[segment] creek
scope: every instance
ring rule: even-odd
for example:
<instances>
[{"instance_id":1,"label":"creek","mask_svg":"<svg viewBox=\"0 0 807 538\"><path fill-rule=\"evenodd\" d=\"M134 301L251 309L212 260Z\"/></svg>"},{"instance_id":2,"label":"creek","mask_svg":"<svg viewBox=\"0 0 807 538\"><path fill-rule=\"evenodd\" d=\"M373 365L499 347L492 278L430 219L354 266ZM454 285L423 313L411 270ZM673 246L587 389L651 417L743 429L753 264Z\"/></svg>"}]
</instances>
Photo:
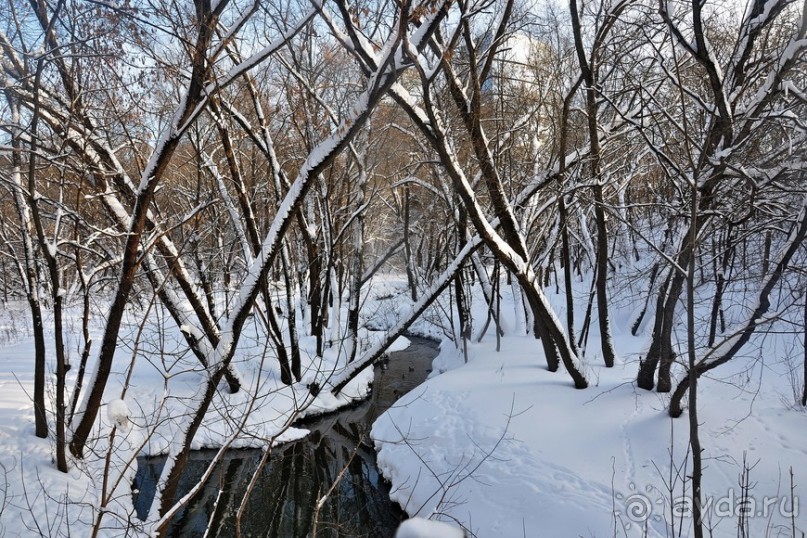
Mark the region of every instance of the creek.
<instances>
[{"instance_id":1,"label":"creek","mask_svg":"<svg viewBox=\"0 0 807 538\"><path fill-rule=\"evenodd\" d=\"M426 380L439 345L432 340L406 335L411 343L407 349L392 353L375 366L375 377L371 397L360 404L323 416L298 422L295 426L310 430L310 434L301 440L274 447L268 464L263 468L241 519L241 535L292 538L310 536L316 529L316 537L390 537L406 515L389 497L389 485L382 477L376 465L376 456L369 434L373 422L399 398ZM217 467L206 488L171 521L169 536L196 537L235 536L235 515L263 453L258 449L232 449ZM164 456L138 459L138 471L133 485L135 509L142 518L154 497L156 484L165 462ZM178 493L181 497L198 481L215 454L215 450L194 451L183 475ZM317 512L318 499L335 484L334 490Z\"/></svg>"}]
</instances>

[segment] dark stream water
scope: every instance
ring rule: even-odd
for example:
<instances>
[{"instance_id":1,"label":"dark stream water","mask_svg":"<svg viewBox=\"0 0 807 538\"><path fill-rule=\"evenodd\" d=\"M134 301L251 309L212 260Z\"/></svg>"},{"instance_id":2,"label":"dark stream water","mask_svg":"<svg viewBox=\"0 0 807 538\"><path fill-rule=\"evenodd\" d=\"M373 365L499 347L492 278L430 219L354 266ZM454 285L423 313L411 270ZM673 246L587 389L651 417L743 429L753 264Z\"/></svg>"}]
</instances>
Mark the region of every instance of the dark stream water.
<instances>
[{"instance_id":1,"label":"dark stream water","mask_svg":"<svg viewBox=\"0 0 807 538\"><path fill-rule=\"evenodd\" d=\"M357 406L299 424L312 432L305 439L273 448L269 464L264 467L241 521L241 535L292 538L311 536L316 518L316 537L390 537L405 515L398 505L389 500L389 486L380 475L369 434L373 421L400 397L424 381L438 352L437 342L409 335L411 345L406 350L393 353L377 367L371 399ZM235 536L235 515L262 455L260 449L248 450L231 450L216 470L205 490L171 522L170 536L195 537L210 536ZM134 485L134 505L142 518L153 499L156 484L165 461L164 457L140 458ZM211 449L194 452L184 473L179 492L180 497L197 483L215 454ZM317 501L335 483L342 469L347 469L327 501L315 516Z\"/></svg>"}]
</instances>

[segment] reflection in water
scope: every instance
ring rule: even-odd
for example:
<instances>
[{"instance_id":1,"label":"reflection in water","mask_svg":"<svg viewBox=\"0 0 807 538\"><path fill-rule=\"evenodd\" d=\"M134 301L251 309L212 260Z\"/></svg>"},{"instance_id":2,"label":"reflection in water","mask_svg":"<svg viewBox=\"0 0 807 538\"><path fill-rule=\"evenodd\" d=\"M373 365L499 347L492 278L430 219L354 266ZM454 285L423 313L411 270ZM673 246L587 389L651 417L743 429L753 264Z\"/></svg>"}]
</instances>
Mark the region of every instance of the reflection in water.
<instances>
[{"instance_id":1,"label":"reflection in water","mask_svg":"<svg viewBox=\"0 0 807 538\"><path fill-rule=\"evenodd\" d=\"M303 440L273 448L268 465L263 468L242 517L241 528L242 536L301 537L312 535L316 519L316 536L334 536L379 537L392 536L397 525L406 515L389 498L389 486L382 479L376 466L375 454L368 439L372 422L401 396L421 383L428 374L432 360L437 353L436 344L429 340L409 336L413 343L407 350L391 354L390 358L377 368L372 399L359 406L302 424L312 433ZM170 525L170 536L203 537L211 521L207 536L235 536L235 514L262 456L261 450L230 450L215 470L208 485L188 507L178 513ZM134 485L134 503L139 515L143 518L153 498L155 486L165 461L162 457L140 459ZM180 484L179 495L183 495L198 481L215 454L212 450L193 452ZM328 500L315 515L317 502L336 481L342 469L346 470Z\"/></svg>"}]
</instances>

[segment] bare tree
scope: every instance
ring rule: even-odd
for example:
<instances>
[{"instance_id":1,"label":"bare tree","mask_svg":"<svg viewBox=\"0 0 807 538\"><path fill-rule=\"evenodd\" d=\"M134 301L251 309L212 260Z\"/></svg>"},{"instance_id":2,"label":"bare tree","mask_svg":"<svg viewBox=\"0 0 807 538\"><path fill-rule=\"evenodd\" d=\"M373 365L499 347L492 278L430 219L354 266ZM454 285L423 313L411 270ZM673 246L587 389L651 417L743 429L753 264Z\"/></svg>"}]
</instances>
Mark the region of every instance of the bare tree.
<instances>
[{"instance_id":1,"label":"bare tree","mask_svg":"<svg viewBox=\"0 0 807 538\"><path fill-rule=\"evenodd\" d=\"M701 5L691 4L691 27L663 5L660 13L669 30L675 63L659 66L679 95L682 109L690 118L676 124L682 140L689 141L690 153L685 148L665 149L651 143L650 149L671 178L683 181L698 178L699 220L688 225L698 227L696 236L688 232L681 234L674 255L668 259L679 268L687 267L690 256L697 255L691 239L718 225L715 217L740 223L744 215L753 216L757 200L779 198L781 185L794 172L788 144L780 146L780 120L776 108L800 106L799 99L789 92L789 78L797 74L800 66L807 21L803 13L798 24L784 23L784 13L793 13L794 7L787 2L750 3L734 37L715 35L719 30L709 26ZM672 337L676 307L683 289L684 273L672 266L659 293L654 333L650 347L638 376L638 386L647 389L653 388L656 368L659 364L658 391L671 391L670 368L674 360ZM743 193L753 201L749 212L738 207L725 206L722 202L734 200ZM694 73L701 73L706 84L688 83ZM795 137L799 145L805 134L797 126ZM764 156L756 151L760 147L771 148ZM700 119L694 122L690 116L696 109Z\"/></svg>"},{"instance_id":2,"label":"bare tree","mask_svg":"<svg viewBox=\"0 0 807 538\"><path fill-rule=\"evenodd\" d=\"M600 57L604 54L603 45L620 14L629 5L626 1L618 2L611 6L604 3L599 3L598 22L594 24L596 29L591 52L586 54L581 27L581 19L576 0L570 0L571 20L576 50L582 78L585 88L586 113L589 138L589 166L593 183L594 205L597 226L596 287L599 325L601 340L601 348L606 366L613 367L616 355L611 335L607 290L608 274L608 235L606 223L604 189L601 167L600 133L597 89L599 85L599 67Z\"/></svg>"},{"instance_id":3,"label":"bare tree","mask_svg":"<svg viewBox=\"0 0 807 538\"><path fill-rule=\"evenodd\" d=\"M32 325L34 337L34 399L35 435L44 439L48 434L45 399L45 389L46 351L42 309L39 295L41 286L35 244L32 240L34 233L29 203L35 197L28 193L22 182L22 143L19 132L15 129L11 134L11 144L9 188L15 205L23 250L22 256L17 256L12 250L11 255L17 261L16 265L21 279L24 284L25 292L32 318ZM19 106L13 96L6 92L12 123L19 124L20 120ZM6 248L12 248L9 241Z\"/></svg>"}]
</instances>

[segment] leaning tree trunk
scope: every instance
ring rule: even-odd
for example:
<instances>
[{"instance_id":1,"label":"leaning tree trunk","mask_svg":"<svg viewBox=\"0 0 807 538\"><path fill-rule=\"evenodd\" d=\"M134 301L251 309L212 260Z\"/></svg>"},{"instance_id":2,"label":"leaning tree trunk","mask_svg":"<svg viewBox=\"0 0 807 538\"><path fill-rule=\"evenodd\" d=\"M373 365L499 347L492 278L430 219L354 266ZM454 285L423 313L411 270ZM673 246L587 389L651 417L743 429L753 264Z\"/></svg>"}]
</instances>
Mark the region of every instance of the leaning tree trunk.
<instances>
[{"instance_id":1,"label":"leaning tree trunk","mask_svg":"<svg viewBox=\"0 0 807 538\"><path fill-rule=\"evenodd\" d=\"M646 314L649 302L653 294L653 289L657 278L661 270L661 262L656 260L651 270L648 286L648 292L642 310L636 318L631 329L631 335L636 336ZM660 252L665 253L672 238L674 218L669 218L664 234L664 238L660 247ZM658 294L656 311L658 312L659 306L663 303L659 301L666 293L666 289L669 284L669 273L663 284L664 294ZM653 365L652 373L650 371L650 385L648 389L652 389L654 385L653 378L655 371L655 365Z\"/></svg>"},{"instance_id":2,"label":"leaning tree trunk","mask_svg":"<svg viewBox=\"0 0 807 538\"><path fill-rule=\"evenodd\" d=\"M401 71L394 54L397 48L390 45L386 49L393 66L384 62L380 68L371 74L370 83L346 119L311 151L283 202L262 244L264 248L251 266L250 274L243 284L235 303L239 306L226 321L225 331L233 337L226 344L217 346L214 355L213 371L209 377L195 411L186 417L180 431L183 437L182 442L172 444L172 450L158 486L161 494L159 511L162 517L157 529L160 534L164 534L172 512L180 477L190 454L192 440L201 425L215 393L217 384L234 356L239 338L250 308L259 293L261 281L265 279L278 254L281 244L295 216L316 179L326 167L330 165L361 129L380 100L396 80ZM443 3L422 22L417 34L408 41L417 49L421 50L439 24L448 14L448 3ZM392 37L397 44L401 36Z\"/></svg>"},{"instance_id":3,"label":"leaning tree trunk","mask_svg":"<svg viewBox=\"0 0 807 538\"><path fill-rule=\"evenodd\" d=\"M671 366L675 359L675 354L672 344L672 335L675 323L675 311L682 292L685 277L678 268L688 266L692 248L690 240L694 232L698 232L705 219L701 219L697 222L690 226L683 240L683 244L676 259L676 266L668 268L668 274L658 294L653 333L650 346L646 358L642 363L637 378L638 387L648 390L652 389L656 366L659 367L657 392L670 392L672 385L670 376ZM693 225L699 229L692 230Z\"/></svg>"},{"instance_id":4,"label":"leaning tree trunk","mask_svg":"<svg viewBox=\"0 0 807 538\"><path fill-rule=\"evenodd\" d=\"M571 252L570 248L567 205L564 190L564 180L566 173L566 156L568 145L568 120L572 101L583 79L579 76L564 99L561 111L561 128L559 144L559 165L558 182L560 189L558 200L559 224L561 239L561 254L564 273L564 280L566 308L567 334L572 351L579 356L579 349L576 343L575 335L573 286Z\"/></svg>"},{"instance_id":5,"label":"leaning tree trunk","mask_svg":"<svg viewBox=\"0 0 807 538\"><path fill-rule=\"evenodd\" d=\"M198 24L198 33L193 49L193 61L189 85L175 115L176 121L163 134L155 146L155 151L141 175L142 188L138 191L127 236L118 286L110 307L100 348L96 373L93 383L77 414L80 418L70 442L70 449L74 456L82 459L85 446L100 409L105 388L112 371L114 354L117 349L117 339L123 317L141 260L141 239L146 228L150 208L157 188L179 144L182 133L177 130L181 125L198 117L197 105L203 100L204 85L208 68L206 54L214 35L214 29L218 24L219 13L205 10ZM222 9L226 2L219 5L216 9Z\"/></svg>"},{"instance_id":6,"label":"leaning tree trunk","mask_svg":"<svg viewBox=\"0 0 807 538\"><path fill-rule=\"evenodd\" d=\"M440 122L432 116L431 137L437 151L463 201L468 216L488 247L515 276L526 295L532 311L534 323L534 334L541 337L547 363L550 370L557 369L558 355L572 378L576 388L586 388L588 384L577 364L577 359L558 321L541 289L532 269L524 240L519 230L512 207L507 199L502 182L482 125L481 82L475 66L471 64L473 92L469 101L449 62L445 58L442 65L449 82L449 89L456 106L470 135L471 142L491 203L499 218L502 234L497 234L490 226L476 202L473 192L445 138L445 134L435 127ZM464 31L466 42L470 44L470 29L466 27ZM503 25L507 17L503 16L502 23L496 34L503 32ZM512 8L512 3L508 3L508 9Z\"/></svg>"}]
</instances>

